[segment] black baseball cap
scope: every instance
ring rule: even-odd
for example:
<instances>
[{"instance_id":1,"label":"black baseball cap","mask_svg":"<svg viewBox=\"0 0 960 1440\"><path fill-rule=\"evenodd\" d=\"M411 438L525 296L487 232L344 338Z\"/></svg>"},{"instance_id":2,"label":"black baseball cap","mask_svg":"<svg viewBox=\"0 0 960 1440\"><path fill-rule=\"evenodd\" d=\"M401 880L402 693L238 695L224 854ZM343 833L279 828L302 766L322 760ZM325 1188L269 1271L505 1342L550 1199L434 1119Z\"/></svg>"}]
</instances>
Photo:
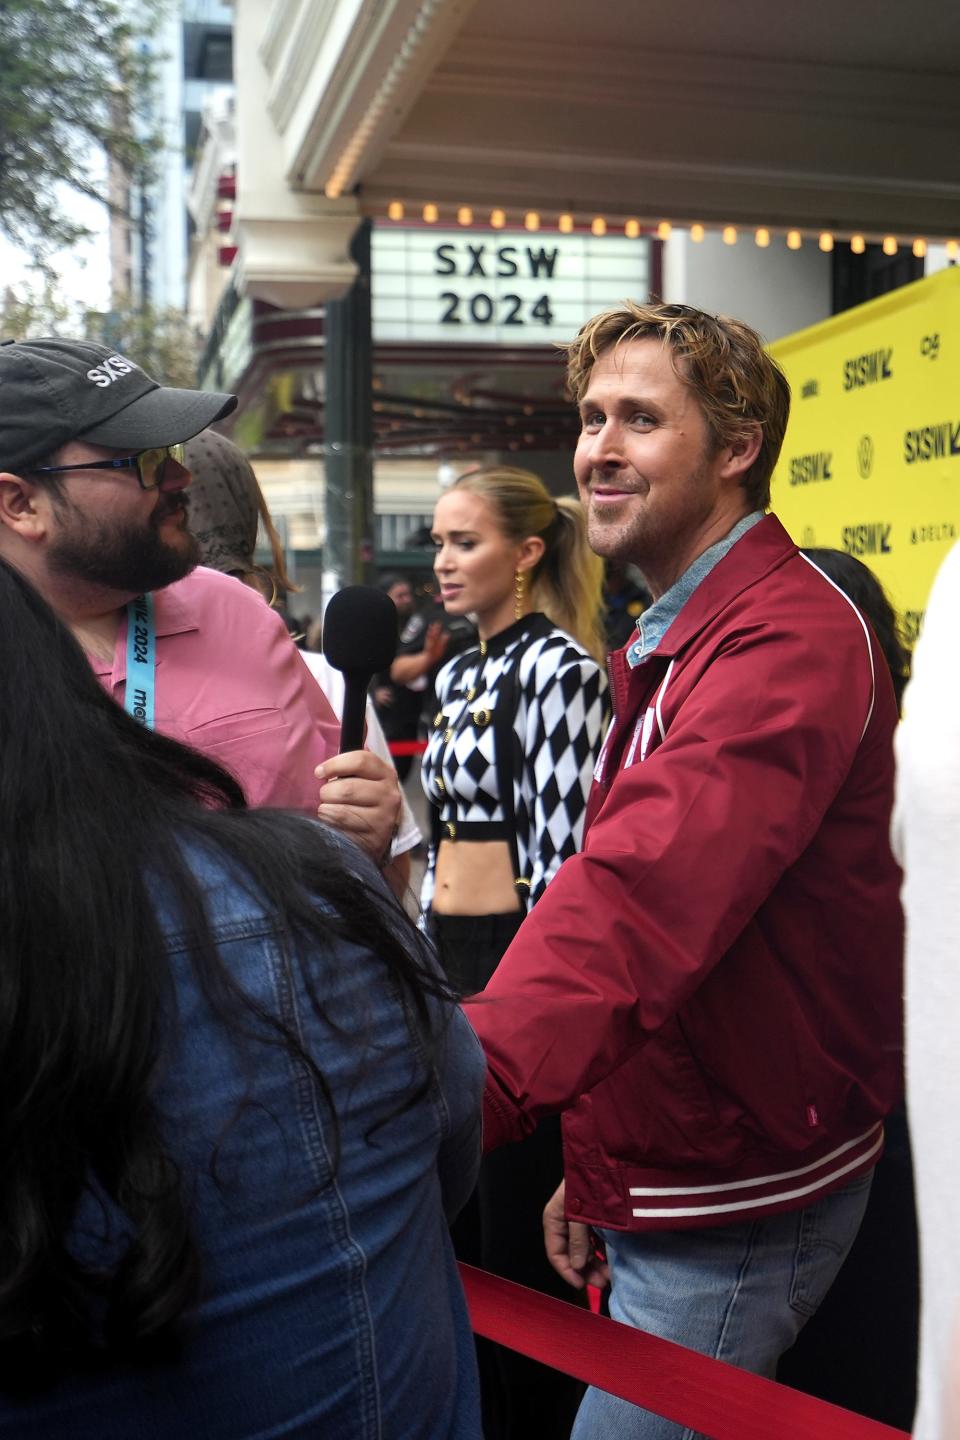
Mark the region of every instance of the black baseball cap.
<instances>
[{"instance_id":1,"label":"black baseball cap","mask_svg":"<svg viewBox=\"0 0 960 1440\"><path fill-rule=\"evenodd\" d=\"M75 439L132 452L159 446L182 443L234 410L238 397L229 394L163 387L137 365L103 344L70 339L46 338L0 343L0 469L16 473Z\"/></svg>"}]
</instances>

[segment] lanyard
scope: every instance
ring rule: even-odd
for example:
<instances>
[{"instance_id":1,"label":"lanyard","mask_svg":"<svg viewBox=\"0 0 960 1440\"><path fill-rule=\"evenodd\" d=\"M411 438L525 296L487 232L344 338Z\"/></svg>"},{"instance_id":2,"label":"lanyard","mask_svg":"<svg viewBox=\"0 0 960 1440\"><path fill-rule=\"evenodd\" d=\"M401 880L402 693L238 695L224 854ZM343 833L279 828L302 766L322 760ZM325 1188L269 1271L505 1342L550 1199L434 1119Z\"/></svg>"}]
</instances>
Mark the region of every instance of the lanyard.
<instances>
[{"instance_id":1,"label":"lanyard","mask_svg":"<svg viewBox=\"0 0 960 1440\"><path fill-rule=\"evenodd\" d=\"M155 693L156 639L153 598L150 593L136 598L127 606L127 632L125 706L126 711L152 730L155 724Z\"/></svg>"}]
</instances>

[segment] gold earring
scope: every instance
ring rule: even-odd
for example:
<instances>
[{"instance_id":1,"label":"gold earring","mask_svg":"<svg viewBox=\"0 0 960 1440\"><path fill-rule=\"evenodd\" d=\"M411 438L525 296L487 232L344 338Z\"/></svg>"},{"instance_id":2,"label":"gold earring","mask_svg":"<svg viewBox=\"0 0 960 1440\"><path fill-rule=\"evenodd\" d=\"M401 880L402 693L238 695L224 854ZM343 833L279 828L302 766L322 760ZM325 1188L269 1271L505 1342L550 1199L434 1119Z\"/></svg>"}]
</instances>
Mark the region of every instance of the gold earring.
<instances>
[{"instance_id":1,"label":"gold earring","mask_svg":"<svg viewBox=\"0 0 960 1440\"><path fill-rule=\"evenodd\" d=\"M515 620L521 619L524 613L526 579L524 573L517 570L515 573L514 602Z\"/></svg>"}]
</instances>

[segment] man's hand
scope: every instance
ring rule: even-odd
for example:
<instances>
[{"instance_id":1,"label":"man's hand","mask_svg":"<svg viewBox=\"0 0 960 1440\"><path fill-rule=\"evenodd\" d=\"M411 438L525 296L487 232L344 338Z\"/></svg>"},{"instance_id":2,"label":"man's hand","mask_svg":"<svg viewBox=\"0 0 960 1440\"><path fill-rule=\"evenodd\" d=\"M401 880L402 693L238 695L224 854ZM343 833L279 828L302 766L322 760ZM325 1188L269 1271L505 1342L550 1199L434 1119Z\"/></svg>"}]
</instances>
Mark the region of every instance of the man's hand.
<instances>
[{"instance_id":1,"label":"man's hand","mask_svg":"<svg viewBox=\"0 0 960 1440\"><path fill-rule=\"evenodd\" d=\"M399 821L402 797L395 768L379 756L365 750L357 750L331 757L315 770L315 774L321 781L317 814L319 819L342 831L359 845L380 865L389 862L389 848Z\"/></svg>"},{"instance_id":2,"label":"man's hand","mask_svg":"<svg viewBox=\"0 0 960 1440\"><path fill-rule=\"evenodd\" d=\"M390 678L396 684L408 686L428 675L444 656L449 644L450 636L438 620L429 624L425 633L424 646L420 652L396 657L391 665Z\"/></svg>"},{"instance_id":3,"label":"man's hand","mask_svg":"<svg viewBox=\"0 0 960 1440\"><path fill-rule=\"evenodd\" d=\"M550 1264L564 1280L575 1289L580 1290L589 1284L603 1290L609 1283L609 1266L596 1256L594 1238L590 1227L579 1222L567 1220L565 1216L565 1181L561 1183L543 1211L543 1220L545 1251Z\"/></svg>"},{"instance_id":4,"label":"man's hand","mask_svg":"<svg viewBox=\"0 0 960 1440\"><path fill-rule=\"evenodd\" d=\"M425 637L423 652L429 662L429 668L433 668L445 654L449 644L449 634L438 620L428 626Z\"/></svg>"}]
</instances>

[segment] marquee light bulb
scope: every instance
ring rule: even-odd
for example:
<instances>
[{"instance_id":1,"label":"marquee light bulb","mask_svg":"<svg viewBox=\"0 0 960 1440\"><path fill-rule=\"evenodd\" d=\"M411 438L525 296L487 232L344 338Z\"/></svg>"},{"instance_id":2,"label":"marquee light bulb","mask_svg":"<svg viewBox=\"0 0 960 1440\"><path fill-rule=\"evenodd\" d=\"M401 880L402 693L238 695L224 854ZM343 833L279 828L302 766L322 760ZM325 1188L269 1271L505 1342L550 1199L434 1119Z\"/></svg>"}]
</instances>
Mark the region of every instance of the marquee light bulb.
<instances>
[{"instance_id":1,"label":"marquee light bulb","mask_svg":"<svg viewBox=\"0 0 960 1440\"><path fill-rule=\"evenodd\" d=\"M770 243L770 231L765 226L757 229L755 236L755 244L760 248L767 248Z\"/></svg>"},{"instance_id":2,"label":"marquee light bulb","mask_svg":"<svg viewBox=\"0 0 960 1440\"><path fill-rule=\"evenodd\" d=\"M800 250L802 243L802 237L799 230L794 229L787 232L786 243L788 248L792 250Z\"/></svg>"},{"instance_id":3,"label":"marquee light bulb","mask_svg":"<svg viewBox=\"0 0 960 1440\"><path fill-rule=\"evenodd\" d=\"M690 229L690 239L695 243L699 243L703 241L705 234L705 230L703 225L699 223L694 223Z\"/></svg>"},{"instance_id":4,"label":"marquee light bulb","mask_svg":"<svg viewBox=\"0 0 960 1440\"><path fill-rule=\"evenodd\" d=\"M636 239L640 233L640 225L638 220L633 218L626 221L624 227L624 233L627 238Z\"/></svg>"},{"instance_id":5,"label":"marquee light bulb","mask_svg":"<svg viewBox=\"0 0 960 1440\"><path fill-rule=\"evenodd\" d=\"M394 201L389 203L387 212L388 218L392 221L401 221L404 217L404 208L402 203L398 201Z\"/></svg>"},{"instance_id":6,"label":"marquee light bulb","mask_svg":"<svg viewBox=\"0 0 960 1440\"><path fill-rule=\"evenodd\" d=\"M422 217L424 222L430 224L436 223L439 214L437 204L429 203L423 206Z\"/></svg>"},{"instance_id":7,"label":"marquee light bulb","mask_svg":"<svg viewBox=\"0 0 960 1440\"><path fill-rule=\"evenodd\" d=\"M594 218L591 224L591 232L596 236L600 237L605 235L607 231L607 221L602 217L599 216Z\"/></svg>"},{"instance_id":8,"label":"marquee light bulb","mask_svg":"<svg viewBox=\"0 0 960 1440\"><path fill-rule=\"evenodd\" d=\"M834 236L829 232L822 232L819 238L819 246L820 250L826 253L833 251L834 247Z\"/></svg>"},{"instance_id":9,"label":"marquee light bulb","mask_svg":"<svg viewBox=\"0 0 960 1440\"><path fill-rule=\"evenodd\" d=\"M531 211L526 214L524 218L524 225L527 230L533 232L538 231L540 227L540 217L537 212Z\"/></svg>"},{"instance_id":10,"label":"marquee light bulb","mask_svg":"<svg viewBox=\"0 0 960 1440\"><path fill-rule=\"evenodd\" d=\"M863 235L859 234L855 234L851 237L850 246L852 252L859 255L865 253L865 240Z\"/></svg>"},{"instance_id":11,"label":"marquee light bulb","mask_svg":"<svg viewBox=\"0 0 960 1440\"><path fill-rule=\"evenodd\" d=\"M960 244L957 240L951 239L946 242L945 251L947 258L955 261L960 253Z\"/></svg>"},{"instance_id":12,"label":"marquee light bulb","mask_svg":"<svg viewBox=\"0 0 960 1440\"><path fill-rule=\"evenodd\" d=\"M722 237L724 245L732 246L737 243L737 232L735 227L731 226L725 226L722 232Z\"/></svg>"},{"instance_id":13,"label":"marquee light bulb","mask_svg":"<svg viewBox=\"0 0 960 1440\"><path fill-rule=\"evenodd\" d=\"M672 226L670 222L666 221L661 221L657 227L657 237L661 240L667 240L670 236L672 232Z\"/></svg>"},{"instance_id":14,"label":"marquee light bulb","mask_svg":"<svg viewBox=\"0 0 960 1440\"><path fill-rule=\"evenodd\" d=\"M927 253L927 243L925 239L918 238L913 241L912 252L915 258L924 258Z\"/></svg>"},{"instance_id":15,"label":"marquee light bulb","mask_svg":"<svg viewBox=\"0 0 960 1440\"><path fill-rule=\"evenodd\" d=\"M561 233L571 233L574 228L574 219L572 214L564 213L559 216L558 223L558 228Z\"/></svg>"},{"instance_id":16,"label":"marquee light bulb","mask_svg":"<svg viewBox=\"0 0 960 1440\"><path fill-rule=\"evenodd\" d=\"M473 222L473 212L471 208L467 206L461 206L457 212L457 219L459 224L463 226L470 226Z\"/></svg>"},{"instance_id":17,"label":"marquee light bulb","mask_svg":"<svg viewBox=\"0 0 960 1440\"><path fill-rule=\"evenodd\" d=\"M884 237L882 244L882 250L885 255L890 256L896 255L898 248L898 243L896 237L889 235Z\"/></svg>"},{"instance_id":18,"label":"marquee light bulb","mask_svg":"<svg viewBox=\"0 0 960 1440\"><path fill-rule=\"evenodd\" d=\"M490 220L490 224L492 228L497 229L503 228L505 224L505 212L501 209L495 209L491 211Z\"/></svg>"}]
</instances>

